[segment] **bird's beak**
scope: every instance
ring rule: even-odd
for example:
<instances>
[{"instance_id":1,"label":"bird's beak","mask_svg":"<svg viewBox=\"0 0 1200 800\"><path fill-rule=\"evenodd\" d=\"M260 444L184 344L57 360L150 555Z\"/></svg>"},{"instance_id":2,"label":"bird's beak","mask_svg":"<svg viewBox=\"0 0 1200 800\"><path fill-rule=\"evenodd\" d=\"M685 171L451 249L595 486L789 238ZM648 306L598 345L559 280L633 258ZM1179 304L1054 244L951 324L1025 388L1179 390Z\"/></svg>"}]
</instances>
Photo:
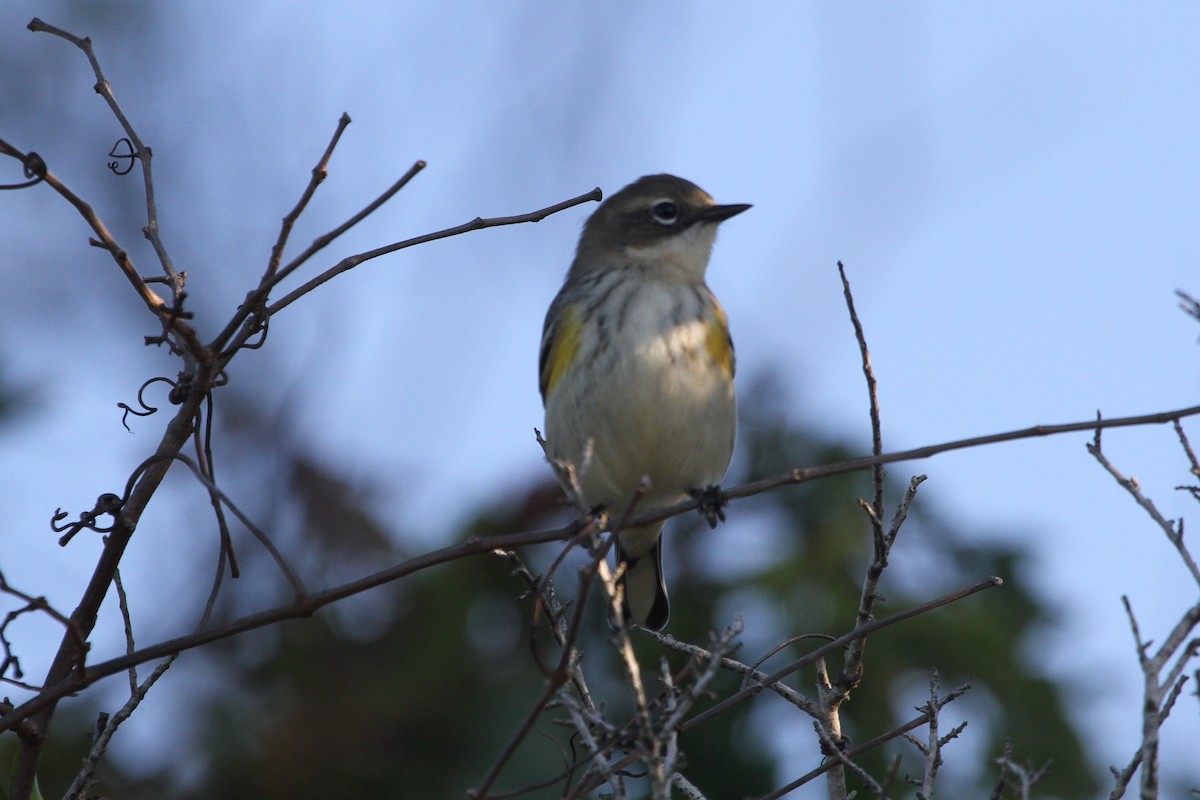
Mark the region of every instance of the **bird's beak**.
<instances>
[{"instance_id":1,"label":"bird's beak","mask_svg":"<svg viewBox=\"0 0 1200 800\"><path fill-rule=\"evenodd\" d=\"M728 204L724 205L714 205L700 211L696 217L697 221L710 222L720 222L726 220L752 207L750 204Z\"/></svg>"}]
</instances>

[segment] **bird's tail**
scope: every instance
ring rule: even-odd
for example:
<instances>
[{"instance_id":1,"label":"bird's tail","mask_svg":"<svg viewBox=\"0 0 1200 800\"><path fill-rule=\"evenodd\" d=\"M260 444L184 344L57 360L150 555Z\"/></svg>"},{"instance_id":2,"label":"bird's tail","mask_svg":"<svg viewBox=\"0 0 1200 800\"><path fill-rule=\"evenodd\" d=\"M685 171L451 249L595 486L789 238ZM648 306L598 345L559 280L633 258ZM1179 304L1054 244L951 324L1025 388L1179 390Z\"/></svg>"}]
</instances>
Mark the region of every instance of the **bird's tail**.
<instances>
[{"instance_id":1,"label":"bird's tail","mask_svg":"<svg viewBox=\"0 0 1200 800\"><path fill-rule=\"evenodd\" d=\"M625 569L621 582L624 592L624 614L626 623L633 622L651 630L662 630L669 618L669 603L662 570L662 538L657 536L651 549L637 557L631 557L617 544L616 552L618 564L624 564Z\"/></svg>"}]
</instances>

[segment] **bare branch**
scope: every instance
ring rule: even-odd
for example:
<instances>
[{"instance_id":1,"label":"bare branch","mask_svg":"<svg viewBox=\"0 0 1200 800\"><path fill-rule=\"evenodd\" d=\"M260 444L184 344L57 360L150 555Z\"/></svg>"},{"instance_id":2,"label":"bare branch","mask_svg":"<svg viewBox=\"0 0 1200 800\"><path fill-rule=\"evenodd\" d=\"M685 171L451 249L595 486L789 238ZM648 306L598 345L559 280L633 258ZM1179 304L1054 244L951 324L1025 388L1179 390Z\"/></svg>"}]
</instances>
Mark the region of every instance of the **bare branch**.
<instances>
[{"instance_id":1,"label":"bare branch","mask_svg":"<svg viewBox=\"0 0 1200 800\"><path fill-rule=\"evenodd\" d=\"M111 718L106 714L101 714L101 723L93 739L93 746L84 760L82 767L64 796L64 800L81 800L95 782L94 773L97 765L107 750L108 745L119 726L129 718L154 685L173 663L177 656L171 655L157 666L145 683L138 685L136 668L132 665L128 670L130 681L130 698ZM118 570L114 576L114 584L117 591L121 614L125 629L127 654L136 650L131 617L124 587Z\"/></svg>"},{"instance_id":2,"label":"bare branch","mask_svg":"<svg viewBox=\"0 0 1200 800\"><path fill-rule=\"evenodd\" d=\"M71 618L73 625L61 642L43 683L46 688L38 695L0 718L0 730L7 730L17 723L28 720L27 729L36 732L22 739L10 795L14 800L24 800L32 792L46 732L58 700L91 683L80 664L86 641L96 623L97 615L125 550L144 510L165 476L170 461L164 458L145 469L126 497L111 531L104 540L104 548L82 597ZM157 455L176 454L193 432L193 423L204 395L196 392L184 398L176 414L168 424L158 447ZM202 364L196 368L202 386L212 379L212 369ZM119 672L140 661L132 661L114 671Z\"/></svg>"},{"instance_id":3,"label":"bare branch","mask_svg":"<svg viewBox=\"0 0 1200 800\"><path fill-rule=\"evenodd\" d=\"M418 160L397 180L373 201L342 224L314 240L307 249L290 262L279 274L276 280L272 281L272 286L289 275L305 263L313 256L375 211L409 183L416 175L426 167L426 161Z\"/></svg>"},{"instance_id":4,"label":"bare branch","mask_svg":"<svg viewBox=\"0 0 1200 800\"><path fill-rule=\"evenodd\" d=\"M1000 800L1005 789L1010 787L1014 792L1014 800L1031 800L1033 786L1047 774L1051 765L1049 760L1039 768L1019 764L1012 758L1011 743L1006 742L1004 754L994 762L1000 766L1001 774L990 800Z\"/></svg>"},{"instance_id":5,"label":"bare branch","mask_svg":"<svg viewBox=\"0 0 1200 800\"><path fill-rule=\"evenodd\" d=\"M333 135L324 152L311 172L311 178L296 205L283 219L280 232L272 251L264 277L264 281L275 275L282 260L284 250L294 225L307 206L317 188L327 176L328 163L346 127L351 123L351 119L347 113L343 112Z\"/></svg>"},{"instance_id":6,"label":"bare branch","mask_svg":"<svg viewBox=\"0 0 1200 800\"><path fill-rule=\"evenodd\" d=\"M142 462L133 472L128 481L125 497L128 498L141 475L150 468L164 461L179 461L189 468L196 480L202 484L212 496L229 508L233 513L269 553L288 582L296 600L302 599L307 592L300 578L268 536L251 521L247 515L238 508L236 504L206 476L201 468L190 458L177 452L155 454Z\"/></svg>"},{"instance_id":7,"label":"bare branch","mask_svg":"<svg viewBox=\"0 0 1200 800\"><path fill-rule=\"evenodd\" d=\"M758 694L768 685L779 681L803 667L815 662L819 659L846 646L852 640L905 620L963 599L981 591L1002 585L1003 580L993 576L965 588L952 592L920 605L859 627L831 641L785 667L769 675L764 680L738 692L688 720L683 726L684 731L691 729L708 719Z\"/></svg>"},{"instance_id":8,"label":"bare branch","mask_svg":"<svg viewBox=\"0 0 1200 800\"><path fill-rule=\"evenodd\" d=\"M1196 583L1200 586L1200 570L1183 540L1182 531L1165 518L1150 499L1143 494L1135 478L1126 478L1103 454L1099 445L1099 435L1096 440L1086 446L1088 450L1114 479L1133 496L1136 501L1159 526L1163 530L1171 544L1175 547Z\"/></svg>"},{"instance_id":9,"label":"bare branch","mask_svg":"<svg viewBox=\"0 0 1200 800\"><path fill-rule=\"evenodd\" d=\"M259 332L264 336L270 319L264 307L272 289L315 254L363 220L389 200L426 166L425 161L417 161L405 174L374 200L340 225L312 242L308 248L281 269L277 269L276 258L281 258L294 221L301 214L317 184L324 178L328 160L350 118L344 113L339 127L314 171L306 192L292 212L285 216L279 239L273 249L270 262L258 286L248 294L244 302L223 329L210 344L210 349L221 352L226 360L241 348L261 346L261 340L252 346L246 343ZM226 346L237 333L236 343L226 351Z\"/></svg>"},{"instance_id":10,"label":"bare branch","mask_svg":"<svg viewBox=\"0 0 1200 800\"><path fill-rule=\"evenodd\" d=\"M880 411L878 400L878 385L874 374L869 350L862 325L856 311L850 286L843 264L840 260L837 265L843 288L844 296L859 348L862 367L868 390L872 439L872 455L877 458L883 454ZM875 463L872 468L874 496L871 506L873 527L878 548L883 535L882 526L884 477L883 463Z\"/></svg>"},{"instance_id":11,"label":"bare branch","mask_svg":"<svg viewBox=\"0 0 1200 800\"><path fill-rule=\"evenodd\" d=\"M75 208L98 238L92 244L107 251L147 307L158 319L165 329L178 335L190 356L202 364L209 365L213 360L212 354L199 340L196 333L185 321L175 304L169 304L152 289L140 275L128 253L119 245L105 224L90 205L71 190L52 172L47 169L44 174L44 182ZM26 157L22 152L0 139L0 153L22 158Z\"/></svg>"},{"instance_id":12,"label":"bare branch","mask_svg":"<svg viewBox=\"0 0 1200 800\"><path fill-rule=\"evenodd\" d=\"M874 555L866 571L855 626L862 626L874 619L874 607L879 598L878 583L887 565L891 549L917 492L918 486L927 479L924 475L913 477L886 533L882 531L881 525L872 523L878 533L874 538ZM862 660L865 647L865 636L853 641L847 649L844 665L838 676L837 687L843 697L858 685L863 669ZM872 505L872 517L876 513Z\"/></svg>"},{"instance_id":13,"label":"bare branch","mask_svg":"<svg viewBox=\"0 0 1200 800\"><path fill-rule=\"evenodd\" d=\"M308 617L324 606L402 578L427 568L468 556L545 542L567 540L579 530L576 524L565 528L488 537L473 537L457 544L408 559L384 570L308 596L302 602L288 603L243 617L221 626L150 645L129 654L92 665L82 672L68 672L53 682L48 682L43 692L0 717L0 731L8 730L21 721L56 703L61 698L85 688L106 677L125 671L131 666L152 661L286 620Z\"/></svg>"},{"instance_id":14,"label":"bare branch","mask_svg":"<svg viewBox=\"0 0 1200 800\"><path fill-rule=\"evenodd\" d=\"M858 774L865 775L862 769L847 758L843 751L846 745L842 732L840 717L840 703L848 696L848 692L834 686L830 679L824 657L816 661L818 699L821 714L819 719L813 722L813 727L818 736L822 754L834 763L826 775L829 800L847 800L848 796L845 771L847 767ZM882 789L867 775L866 782L877 796L882 794Z\"/></svg>"},{"instance_id":15,"label":"bare branch","mask_svg":"<svg viewBox=\"0 0 1200 800\"><path fill-rule=\"evenodd\" d=\"M126 654L132 653L137 649L133 632L132 618L123 582L118 568L114 573L114 585L118 598L118 602L126 639ZM131 696L137 693L138 683L136 665L130 667L128 671Z\"/></svg>"},{"instance_id":16,"label":"bare branch","mask_svg":"<svg viewBox=\"0 0 1200 800\"><path fill-rule=\"evenodd\" d=\"M651 793L657 799L670 789L662 770L661 757L661 742L654 734L649 708L638 662L631 643L622 608L623 600L623 589L619 582L624 565L620 565L616 573L609 569L607 560L600 560L597 565L599 578L609 600L610 610L610 622L613 628L613 645L619 655L626 682L635 705L635 717L638 733L638 749L647 767L651 781Z\"/></svg>"},{"instance_id":17,"label":"bare branch","mask_svg":"<svg viewBox=\"0 0 1200 800\"><path fill-rule=\"evenodd\" d=\"M1200 464L1180 421L1174 419L1173 424L1178 438L1190 465L1189 470L1193 476L1200 477Z\"/></svg>"},{"instance_id":18,"label":"bare branch","mask_svg":"<svg viewBox=\"0 0 1200 800\"><path fill-rule=\"evenodd\" d=\"M117 101L110 84L105 77L88 37L78 37L35 18L27 26L30 31L48 33L63 39L78 47L87 57L96 79L95 91L103 97L127 136L134 145L134 155L142 162L147 212L147 223L142 232L154 249L175 297L179 300L183 294L183 276L177 273L160 238L152 173L152 152L143 142Z\"/></svg>"},{"instance_id":19,"label":"bare branch","mask_svg":"<svg viewBox=\"0 0 1200 800\"><path fill-rule=\"evenodd\" d=\"M917 796L918 800L932 800L934 787L938 773L944 762L941 750L947 743L958 736L966 726L966 721L957 726L944 736L939 734L940 711L970 689L970 683L965 684L955 689L944 697L940 696L939 673L934 669L930 679L930 700L916 710L926 713L929 720L927 735L927 741L923 744L909 737L924 756L924 770Z\"/></svg>"},{"instance_id":20,"label":"bare branch","mask_svg":"<svg viewBox=\"0 0 1200 800\"><path fill-rule=\"evenodd\" d=\"M586 714L578 700L568 694L561 699L583 743L593 765L591 773L604 783L610 784L616 798L624 795L621 785L620 778L608 763L607 758L610 748L599 741L592 730L601 722Z\"/></svg>"},{"instance_id":21,"label":"bare branch","mask_svg":"<svg viewBox=\"0 0 1200 800\"><path fill-rule=\"evenodd\" d=\"M549 589L550 581L535 581L530 574L531 584L538 592L534 609L545 608L552 617L551 628L561 630L561 652L559 661L554 670L544 671L546 682L543 691L513 735L503 748L477 787L468 793L475 800L484 800L506 764L510 761L520 743L528 736L538 718L556 696L563 697L560 689L570 681L582 686L582 677L578 668L579 654L574 645L583 621L582 616L591 581L600 565L606 566L605 557L608 551L606 546L593 556L593 561L584 571L573 617L569 625L565 623L566 616L561 607L555 607L555 601ZM582 538L591 538L596 531L590 526L584 526L580 534L572 539L572 543ZM581 694L590 708L590 699L585 687ZM516 559L512 555L501 553L505 558Z\"/></svg>"},{"instance_id":22,"label":"bare branch","mask_svg":"<svg viewBox=\"0 0 1200 800\"><path fill-rule=\"evenodd\" d=\"M878 747L927 723L928 719L925 715L921 715L885 733L859 745L845 749L844 754L847 759L852 759L856 756ZM794 781L764 796L759 800L777 800L826 773L840 762L832 760L828 760L822 764Z\"/></svg>"},{"instance_id":23,"label":"bare branch","mask_svg":"<svg viewBox=\"0 0 1200 800\"><path fill-rule=\"evenodd\" d=\"M0 626L0 646L3 652L3 657L0 661L0 680L30 691L40 691L41 687L33 686L25 683L21 680L24 676L20 666L20 661L6 636L8 626L23 615L36 612L43 613L64 627L66 633L72 637L78 654L77 667L82 668L84 664L84 657L88 648L85 636L74 622L52 606L45 597L30 595L11 585L0 571L0 594L7 594L25 603L24 607L8 612ZM15 679L6 677L11 667Z\"/></svg>"},{"instance_id":24,"label":"bare branch","mask_svg":"<svg viewBox=\"0 0 1200 800\"><path fill-rule=\"evenodd\" d=\"M468 797L474 800L483 800L489 797L488 791L512 756L521 742L525 739L544 710L570 675L570 671L556 671L546 682L542 692L518 727L516 731L503 748L490 768L478 788L468 791ZM574 662L573 651L568 657L569 662Z\"/></svg>"},{"instance_id":25,"label":"bare branch","mask_svg":"<svg viewBox=\"0 0 1200 800\"><path fill-rule=\"evenodd\" d=\"M875 456L862 457L846 461L804 468L796 468L784 474L747 483L721 492L724 497L731 500L754 496L783 486L799 484L831 476L860 471L882 464L924 459L946 452L1004 442L1076 432L1174 422L1183 418L1200 415L1200 406L1191 406L1182 409L1121 418L1096 419L1079 422L1050 425L1038 425L1028 428L958 440ZM636 515L627 522L632 527L642 527L677 515L695 511L700 505L695 499Z\"/></svg>"},{"instance_id":26,"label":"bare branch","mask_svg":"<svg viewBox=\"0 0 1200 800\"><path fill-rule=\"evenodd\" d=\"M674 773L672 780L672 787L679 790L687 800L705 800L704 795L680 773Z\"/></svg>"},{"instance_id":27,"label":"bare branch","mask_svg":"<svg viewBox=\"0 0 1200 800\"><path fill-rule=\"evenodd\" d=\"M1128 766L1122 770L1111 768L1115 783L1109 798L1119 798L1123 795L1134 775L1140 769L1140 791L1143 798L1157 797L1159 790L1159 745L1161 728L1187 679L1184 671L1200 649L1200 640L1190 637L1200 622L1200 604L1192 606L1183 613L1156 652L1150 654L1150 643L1143 640L1130 600L1124 595L1122 601L1128 618L1143 679L1141 742L1138 752ZM1101 432L1097 430L1092 443L1087 444L1088 450L1102 466L1131 496L1165 534L1196 581L1200 586L1200 572L1183 539L1183 520L1173 523L1165 519L1154 503L1142 491L1136 479L1125 477L1104 455L1101 448ZM1181 425L1175 420L1175 428L1193 470L1197 463Z\"/></svg>"},{"instance_id":28,"label":"bare branch","mask_svg":"<svg viewBox=\"0 0 1200 800\"><path fill-rule=\"evenodd\" d=\"M514 216L491 218L476 218L464 224L387 245L348 257L269 306L267 310L268 317L274 315L304 295L340 274L372 259L413 246L487 228L530 222L537 222L555 213L588 201L599 201L602 197L601 189L597 188L580 196L531 212Z\"/></svg>"},{"instance_id":29,"label":"bare branch","mask_svg":"<svg viewBox=\"0 0 1200 800\"><path fill-rule=\"evenodd\" d=\"M824 771L828 775L830 800L847 800L850 796L847 791L844 773L846 768L859 777L871 792L883 800L888 800L888 794L873 777L847 755L844 749L845 740L839 732L835 734L830 732L818 721L812 721L813 728L821 744L822 753L826 754L828 768Z\"/></svg>"},{"instance_id":30,"label":"bare branch","mask_svg":"<svg viewBox=\"0 0 1200 800\"><path fill-rule=\"evenodd\" d=\"M721 667L727 665L727 653L733 649L736 640L743 631L743 621L739 616L718 635L712 635L709 649L705 651L697 647L693 657L706 663L704 670L689 684L679 697L673 698L673 707L661 726L663 730L673 732L682 726L684 716L706 690L708 685L715 677Z\"/></svg>"},{"instance_id":31,"label":"bare branch","mask_svg":"<svg viewBox=\"0 0 1200 800\"><path fill-rule=\"evenodd\" d=\"M93 746L84 760L84 764L64 796L64 800L83 800L93 782L94 771L99 761L107 751L107 747L118 727L130 717L154 685L170 667L178 656L172 654L158 664L146 681L138 686L118 712L109 718L94 739Z\"/></svg>"},{"instance_id":32,"label":"bare branch","mask_svg":"<svg viewBox=\"0 0 1200 800\"><path fill-rule=\"evenodd\" d=\"M1176 290L1176 294L1180 299L1180 308L1190 316L1200 320L1200 301L1188 294L1180 290Z\"/></svg>"},{"instance_id":33,"label":"bare branch","mask_svg":"<svg viewBox=\"0 0 1200 800\"><path fill-rule=\"evenodd\" d=\"M721 666L765 686L790 703L816 719L820 717L820 711L816 704L789 686L781 682L766 683L769 675L751 666L724 655L718 659ZM712 651L688 643L682 642L669 635L657 631L645 630L646 634L663 646L689 655L700 660L708 661L714 658ZM735 618L735 624L740 625L740 620Z\"/></svg>"},{"instance_id":34,"label":"bare branch","mask_svg":"<svg viewBox=\"0 0 1200 800\"><path fill-rule=\"evenodd\" d=\"M768 685L776 682L822 657L843 647L857 636L869 634L877 630L959 600L983 590L1003 584L999 578L992 577L976 584L943 596L917 607L871 623L863 628L854 630L832 641L775 673L765 676L760 683L740 691L691 718L679 726L679 733L685 733L703 722L756 695ZM852 758L923 724L928 719L923 715L895 729L858 746L846 750L846 756ZM837 762L828 762L762 800L781 797L824 773ZM636 752L624 756L609 767L613 770L621 770L642 759L642 753ZM568 797L579 797L598 787L598 783L584 781Z\"/></svg>"}]
</instances>

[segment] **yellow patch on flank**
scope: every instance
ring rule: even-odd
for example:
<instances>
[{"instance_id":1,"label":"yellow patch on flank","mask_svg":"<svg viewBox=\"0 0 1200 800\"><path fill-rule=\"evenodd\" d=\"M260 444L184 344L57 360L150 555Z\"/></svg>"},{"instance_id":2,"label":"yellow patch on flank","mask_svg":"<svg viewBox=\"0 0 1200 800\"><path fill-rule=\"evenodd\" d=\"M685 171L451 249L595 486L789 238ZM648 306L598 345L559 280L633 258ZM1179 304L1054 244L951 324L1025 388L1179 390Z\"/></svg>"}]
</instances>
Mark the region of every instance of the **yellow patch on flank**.
<instances>
[{"instance_id":1,"label":"yellow patch on flank","mask_svg":"<svg viewBox=\"0 0 1200 800\"><path fill-rule=\"evenodd\" d=\"M720 305L714 305L714 316L707 330L705 342L709 354L721 367L728 377L732 379L735 369L735 356L731 337L729 332L727 317Z\"/></svg>"},{"instance_id":2,"label":"yellow patch on flank","mask_svg":"<svg viewBox=\"0 0 1200 800\"><path fill-rule=\"evenodd\" d=\"M548 334L552 337L540 368L541 394L546 397L554 388L574 362L580 348L582 325L576 306L570 305L565 308L558 323Z\"/></svg>"}]
</instances>

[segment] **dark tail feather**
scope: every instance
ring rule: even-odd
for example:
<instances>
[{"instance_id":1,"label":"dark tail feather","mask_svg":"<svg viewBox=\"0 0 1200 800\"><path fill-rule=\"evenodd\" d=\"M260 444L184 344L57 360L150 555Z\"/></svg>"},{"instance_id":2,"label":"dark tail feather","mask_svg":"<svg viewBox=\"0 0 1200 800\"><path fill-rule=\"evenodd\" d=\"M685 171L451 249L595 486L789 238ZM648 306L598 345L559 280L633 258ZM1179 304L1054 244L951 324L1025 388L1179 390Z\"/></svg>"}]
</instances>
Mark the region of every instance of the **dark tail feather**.
<instances>
[{"instance_id":1,"label":"dark tail feather","mask_svg":"<svg viewBox=\"0 0 1200 800\"><path fill-rule=\"evenodd\" d=\"M667 623L669 616L669 603L662 571L662 541L660 537L651 551L636 559L630 559L617 547L618 564L625 563L625 571L621 583L624 590L624 614L626 622L633 622L651 630L661 630Z\"/></svg>"}]
</instances>

